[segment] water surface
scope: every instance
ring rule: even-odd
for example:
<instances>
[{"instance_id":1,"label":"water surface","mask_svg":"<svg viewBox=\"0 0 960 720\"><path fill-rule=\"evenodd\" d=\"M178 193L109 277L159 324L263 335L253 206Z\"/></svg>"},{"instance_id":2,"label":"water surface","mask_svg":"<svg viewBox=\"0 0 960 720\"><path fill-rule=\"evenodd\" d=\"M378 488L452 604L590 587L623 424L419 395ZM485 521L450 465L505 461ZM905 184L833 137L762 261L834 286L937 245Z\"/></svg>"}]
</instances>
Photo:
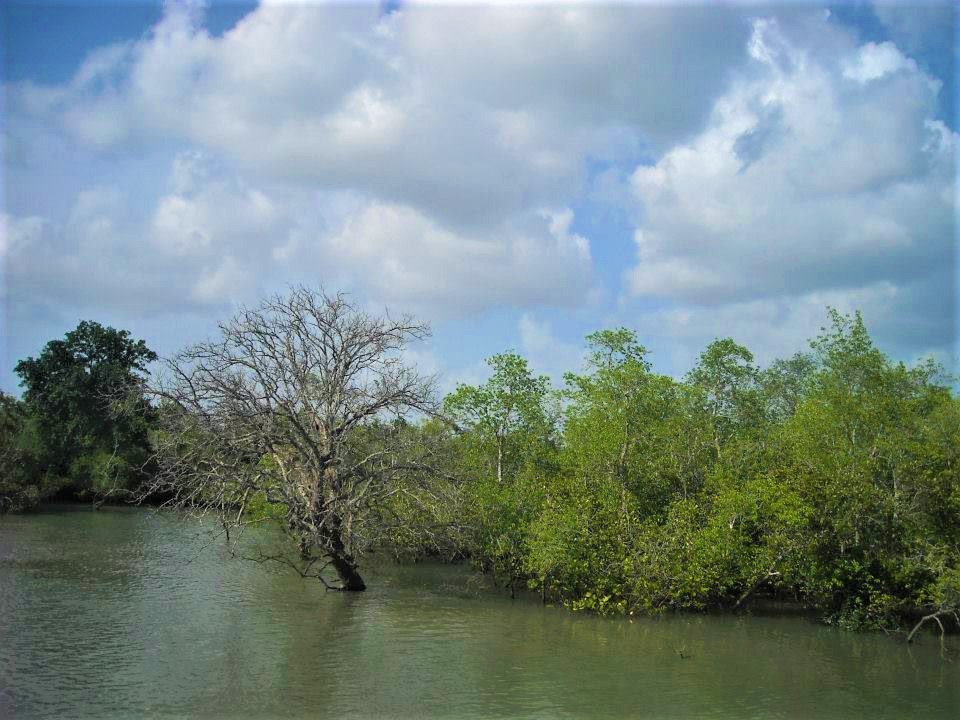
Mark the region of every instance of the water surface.
<instances>
[{"instance_id":1,"label":"water surface","mask_svg":"<svg viewBox=\"0 0 960 720\"><path fill-rule=\"evenodd\" d=\"M845 633L796 617L683 616L629 621L581 615L523 600L512 601L463 568L422 564L402 567L386 563L367 569L368 593L334 594L285 570L231 558L194 521L141 509L52 508L44 512L0 518L0 717L127 717L640 718L960 718L960 642L952 637L947 647L955 662L942 660L934 634L911 647L882 635Z\"/></svg>"}]
</instances>

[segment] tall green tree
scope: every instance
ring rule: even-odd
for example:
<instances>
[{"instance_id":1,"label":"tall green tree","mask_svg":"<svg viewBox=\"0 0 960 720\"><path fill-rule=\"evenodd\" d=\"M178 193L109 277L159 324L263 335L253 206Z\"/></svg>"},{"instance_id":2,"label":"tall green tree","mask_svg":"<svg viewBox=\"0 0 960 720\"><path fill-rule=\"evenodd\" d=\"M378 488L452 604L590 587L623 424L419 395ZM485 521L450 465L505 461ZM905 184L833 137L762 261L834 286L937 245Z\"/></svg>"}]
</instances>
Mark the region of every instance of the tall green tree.
<instances>
[{"instance_id":1,"label":"tall green tree","mask_svg":"<svg viewBox=\"0 0 960 720\"><path fill-rule=\"evenodd\" d=\"M632 331L622 328L594 333L586 337L590 348L585 375L566 375L568 404L565 415L564 446L568 466L585 478L613 478L634 497L643 516L659 513L673 493L692 494L702 481L707 425L697 412L695 392L668 377L652 372L647 353Z\"/></svg>"},{"instance_id":2,"label":"tall green tree","mask_svg":"<svg viewBox=\"0 0 960 720\"><path fill-rule=\"evenodd\" d=\"M544 478L555 475L557 411L547 376L533 374L525 359L513 353L503 353L487 359L493 374L484 384L476 386L462 385L444 399L444 413L459 429L451 441L459 464L455 471L466 481L469 500L466 521L473 529L470 553L512 585L522 574L528 544L530 523L540 510L544 497Z\"/></svg>"},{"instance_id":3,"label":"tall green tree","mask_svg":"<svg viewBox=\"0 0 960 720\"><path fill-rule=\"evenodd\" d=\"M149 457L149 432L154 412L143 395L149 364L158 358L143 340L134 340L128 331L106 327L94 321L83 321L63 339L50 341L36 358L29 357L17 363L15 370L24 388L23 405L36 433L38 464L44 474L58 484L82 493L102 494L117 488L128 487L140 478L142 468Z\"/></svg>"},{"instance_id":4,"label":"tall green tree","mask_svg":"<svg viewBox=\"0 0 960 720\"><path fill-rule=\"evenodd\" d=\"M788 597L820 610L830 620L847 627L903 628L904 617L921 610L928 623L960 621L960 404L941 368L929 361L910 367L893 361L875 346L861 316L828 311L828 322L807 351L760 369L749 350L726 337L709 344L683 382L654 373L636 334L623 328L591 334L585 371L567 375L560 422L553 423L546 383L536 379L520 356L494 357L494 375L486 385L461 388L446 400L447 412L458 428L444 445L452 488L466 488L459 510L473 540L466 551L488 568L499 569L573 608L607 612L738 607L757 595Z\"/></svg>"},{"instance_id":5,"label":"tall green tree","mask_svg":"<svg viewBox=\"0 0 960 720\"><path fill-rule=\"evenodd\" d=\"M776 360L758 374L758 383L768 419L775 423L783 422L793 416L798 406L810 392L818 367L816 359L811 353L799 352L789 358Z\"/></svg>"},{"instance_id":6,"label":"tall green tree","mask_svg":"<svg viewBox=\"0 0 960 720\"><path fill-rule=\"evenodd\" d=\"M703 405L713 424L714 448L719 457L721 446L737 433L756 428L760 419L760 397L757 391L758 370L753 363L753 355L748 349L729 338L714 340L701 354L698 363L687 377L687 382L703 394Z\"/></svg>"},{"instance_id":7,"label":"tall green tree","mask_svg":"<svg viewBox=\"0 0 960 720\"><path fill-rule=\"evenodd\" d=\"M556 418L551 416L547 403L550 385L547 376L533 374L525 359L514 353L502 353L486 360L493 373L485 384L477 386L461 385L444 400L444 409L447 416L469 433L476 446L477 460L485 464L500 484L516 475L520 468L552 435Z\"/></svg>"}]
</instances>

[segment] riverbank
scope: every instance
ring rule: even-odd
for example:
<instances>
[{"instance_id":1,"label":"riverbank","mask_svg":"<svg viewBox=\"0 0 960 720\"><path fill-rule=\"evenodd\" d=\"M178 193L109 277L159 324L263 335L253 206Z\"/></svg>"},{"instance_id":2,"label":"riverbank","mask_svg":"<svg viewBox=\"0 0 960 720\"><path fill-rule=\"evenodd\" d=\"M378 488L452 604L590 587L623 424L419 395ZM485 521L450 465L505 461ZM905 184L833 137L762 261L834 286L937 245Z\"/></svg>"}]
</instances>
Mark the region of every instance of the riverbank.
<instances>
[{"instance_id":1,"label":"riverbank","mask_svg":"<svg viewBox=\"0 0 960 720\"><path fill-rule=\"evenodd\" d=\"M393 564L400 566L422 565L450 566L452 572L466 572L469 578L462 591L468 594L482 588L484 592L501 594L509 598L591 615L597 614L591 609L572 610L556 598L549 598L537 591L525 587L519 578L510 584L499 584L491 571L479 571L473 566L470 558L459 555L454 559L438 554L400 558L385 554L367 558L365 563L380 567ZM717 617L793 617L847 631L856 630L826 615L823 610L793 598L761 592L753 595L737 607L714 606L700 610L668 609L662 615L684 617L702 615ZM72 494L65 494L45 503L23 511L19 514L40 514L117 510L136 512L160 510L164 503L164 498L155 497L139 503L127 502L117 497L95 498L82 498ZM922 608L907 608L900 614L903 627L885 632L888 638L906 641L908 634L930 611ZM942 628L944 636L960 636L960 625L950 617L945 617L940 625L934 622L925 623L913 640L940 638ZM637 618L637 613L614 613L613 617ZM171 510L167 514L175 518L183 511Z\"/></svg>"}]
</instances>

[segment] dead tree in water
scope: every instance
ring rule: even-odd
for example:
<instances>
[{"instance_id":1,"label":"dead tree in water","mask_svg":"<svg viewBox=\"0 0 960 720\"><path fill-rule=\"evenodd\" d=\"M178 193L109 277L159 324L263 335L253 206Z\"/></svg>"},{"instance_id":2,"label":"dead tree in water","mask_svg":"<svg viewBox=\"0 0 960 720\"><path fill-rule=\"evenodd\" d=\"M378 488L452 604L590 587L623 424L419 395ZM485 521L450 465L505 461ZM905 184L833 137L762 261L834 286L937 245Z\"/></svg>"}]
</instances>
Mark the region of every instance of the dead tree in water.
<instances>
[{"instance_id":1,"label":"dead tree in water","mask_svg":"<svg viewBox=\"0 0 960 720\"><path fill-rule=\"evenodd\" d=\"M408 316L397 319L364 313L343 296L294 287L288 296L276 296L254 309L245 309L219 327L220 338L189 347L167 361L164 374L154 390L160 405L161 427L156 441L159 472L150 492L172 496L174 505L216 515L227 533L257 517L274 518L293 542L295 555L260 553L259 558L279 560L324 581L323 570L332 566L341 580L335 589L364 590L357 559L377 538L383 516L377 510L398 490L397 477L410 468L409 426L398 419L411 410L431 412L431 384L399 357L407 343L427 337L430 329Z\"/></svg>"}]
</instances>

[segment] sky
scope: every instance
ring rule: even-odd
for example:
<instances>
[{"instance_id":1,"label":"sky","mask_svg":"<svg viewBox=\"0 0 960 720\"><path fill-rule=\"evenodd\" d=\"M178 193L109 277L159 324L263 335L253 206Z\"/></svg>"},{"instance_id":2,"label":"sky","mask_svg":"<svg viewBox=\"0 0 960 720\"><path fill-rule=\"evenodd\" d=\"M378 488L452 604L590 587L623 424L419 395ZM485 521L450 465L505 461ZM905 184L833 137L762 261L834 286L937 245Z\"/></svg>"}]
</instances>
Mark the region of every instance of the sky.
<instances>
[{"instance_id":1,"label":"sky","mask_svg":"<svg viewBox=\"0 0 960 720\"><path fill-rule=\"evenodd\" d=\"M728 336L749 347L761 365L803 349L826 321L826 306L861 311L879 347L906 363L930 356L956 367L958 328L956 13L951 3L497 3L238 3L9 0L0 7L0 154L0 390L18 393L14 365L86 318L129 330L163 356L210 336L238 308L297 283L348 292L363 308L413 313L432 324L433 336L409 355L446 390L485 378L484 357L514 349L555 380L582 365L585 334L621 325L636 331L656 370L681 377L713 338Z\"/></svg>"}]
</instances>

